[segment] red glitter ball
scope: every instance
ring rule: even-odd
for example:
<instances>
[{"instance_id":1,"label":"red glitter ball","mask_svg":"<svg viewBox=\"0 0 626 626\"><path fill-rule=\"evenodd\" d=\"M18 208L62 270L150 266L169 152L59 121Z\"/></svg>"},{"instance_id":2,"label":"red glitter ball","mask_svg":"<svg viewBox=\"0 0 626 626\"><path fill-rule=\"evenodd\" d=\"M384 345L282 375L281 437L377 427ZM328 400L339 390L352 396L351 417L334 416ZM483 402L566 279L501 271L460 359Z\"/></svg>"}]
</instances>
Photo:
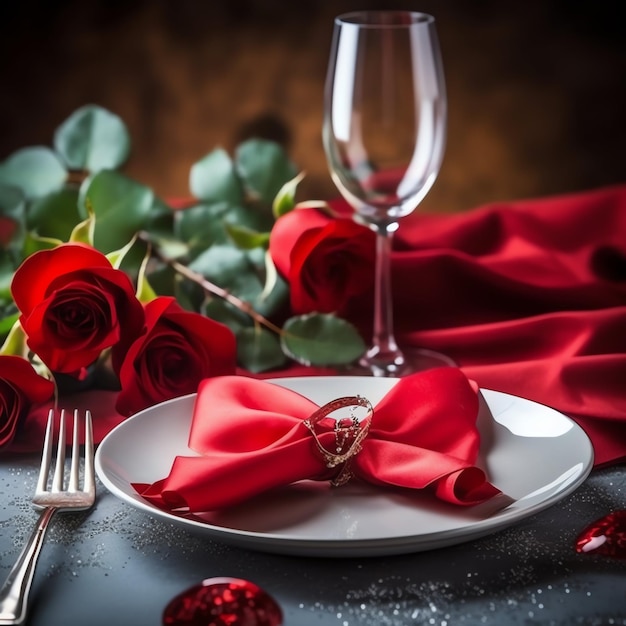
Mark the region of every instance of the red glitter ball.
<instances>
[{"instance_id":1,"label":"red glitter ball","mask_svg":"<svg viewBox=\"0 0 626 626\"><path fill-rule=\"evenodd\" d=\"M281 626L283 617L281 609L274 599L257 585L242 579L222 577L206 579L200 584L190 588L174 598L166 607L163 614L163 626Z\"/></svg>"},{"instance_id":2,"label":"red glitter ball","mask_svg":"<svg viewBox=\"0 0 626 626\"><path fill-rule=\"evenodd\" d=\"M584 529L577 539L576 544L576 551L580 553L590 553L617 558L626 558L626 511L622 510L613 512L594 522Z\"/></svg>"}]
</instances>

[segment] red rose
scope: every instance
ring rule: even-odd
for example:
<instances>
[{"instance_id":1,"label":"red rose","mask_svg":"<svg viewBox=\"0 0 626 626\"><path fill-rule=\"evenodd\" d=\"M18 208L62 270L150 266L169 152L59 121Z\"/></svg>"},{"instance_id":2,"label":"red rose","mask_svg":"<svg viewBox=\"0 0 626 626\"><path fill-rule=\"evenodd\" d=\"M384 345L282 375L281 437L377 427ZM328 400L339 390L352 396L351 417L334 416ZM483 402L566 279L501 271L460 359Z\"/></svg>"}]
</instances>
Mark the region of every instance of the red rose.
<instances>
[{"instance_id":1,"label":"red rose","mask_svg":"<svg viewBox=\"0 0 626 626\"><path fill-rule=\"evenodd\" d=\"M119 373L121 388L116 405L116 410L123 415L128 415L159 402L195 392L200 381L206 377L235 374L236 348L235 337L227 327L200 314L186 311L172 297L159 297L145 305L146 332L131 345L124 357ZM114 348L114 357L118 349Z\"/></svg>"},{"instance_id":2,"label":"red rose","mask_svg":"<svg viewBox=\"0 0 626 626\"><path fill-rule=\"evenodd\" d=\"M313 209L297 209L283 216L276 223L270 236L270 252L278 271L289 281L292 311L297 314L313 312L332 313L348 317L361 316L365 310L369 315L371 306L364 297L370 297L374 278L375 256L375 232L347 218L330 218Z\"/></svg>"},{"instance_id":3,"label":"red rose","mask_svg":"<svg viewBox=\"0 0 626 626\"><path fill-rule=\"evenodd\" d=\"M63 244L54 249L37 252L26 259L15 273L11 286L14 301L21 313L20 322L27 336L27 344L53 372L64 373L83 378L86 367L95 361L102 351L117 344L128 345L141 332L144 318L143 307L136 297L133 285L125 272L113 268L107 257L90 246L79 244Z\"/></svg>"},{"instance_id":4,"label":"red rose","mask_svg":"<svg viewBox=\"0 0 626 626\"><path fill-rule=\"evenodd\" d=\"M8 446L14 438L20 421L25 418L31 406L36 403L44 402L51 397L54 391L54 383L38 375L28 361L18 356L0 355L0 448Z\"/></svg>"}]
</instances>

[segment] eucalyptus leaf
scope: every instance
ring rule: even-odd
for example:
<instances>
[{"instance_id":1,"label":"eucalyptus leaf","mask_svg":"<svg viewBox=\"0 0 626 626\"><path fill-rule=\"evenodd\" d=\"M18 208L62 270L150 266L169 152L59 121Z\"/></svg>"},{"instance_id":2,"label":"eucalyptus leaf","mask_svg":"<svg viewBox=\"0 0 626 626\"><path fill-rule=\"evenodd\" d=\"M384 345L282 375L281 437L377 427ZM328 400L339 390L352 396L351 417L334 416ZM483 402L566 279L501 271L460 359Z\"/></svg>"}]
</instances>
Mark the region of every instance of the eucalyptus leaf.
<instances>
[{"instance_id":1,"label":"eucalyptus leaf","mask_svg":"<svg viewBox=\"0 0 626 626\"><path fill-rule=\"evenodd\" d=\"M166 265L159 265L155 268L151 269L149 273L150 283L155 292L159 295L176 296L176 290L175 283L177 279L177 274L172 268Z\"/></svg>"},{"instance_id":2,"label":"eucalyptus leaf","mask_svg":"<svg viewBox=\"0 0 626 626\"><path fill-rule=\"evenodd\" d=\"M130 137L126 126L120 117L97 105L87 105L80 108L70 115L57 129L54 136L54 147L63 157L70 168L76 170L86 170L90 172L96 172L103 169L115 169L119 167L127 160L130 150Z\"/></svg>"},{"instance_id":3,"label":"eucalyptus leaf","mask_svg":"<svg viewBox=\"0 0 626 626\"><path fill-rule=\"evenodd\" d=\"M63 241L67 241L77 223L82 221L78 211L78 191L73 188L65 187L34 200L30 203L27 216L27 225L29 229L41 236L56 238Z\"/></svg>"},{"instance_id":4,"label":"eucalyptus leaf","mask_svg":"<svg viewBox=\"0 0 626 626\"><path fill-rule=\"evenodd\" d=\"M237 358L239 365L253 373L257 373L277 368L286 365L287 359L281 348L280 342L275 335L264 328L256 326L242 329L236 334L237 342Z\"/></svg>"},{"instance_id":5,"label":"eucalyptus leaf","mask_svg":"<svg viewBox=\"0 0 626 626\"><path fill-rule=\"evenodd\" d=\"M27 198L38 198L61 188L67 178L67 171L63 164L52 150L43 146L35 146L21 149L15 152L0 165L0 184L12 186L21 189Z\"/></svg>"},{"instance_id":6,"label":"eucalyptus leaf","mask_svg":"<svg viewBox=\"0 0 626 626\"><path fill-rule=\"evenodd\" d=\"M25 221L25 210L26 204L23 192L17 187L0 184L0 216L9 218L19 223Z\"/></svg>"},{"instance_id":7,"label":"eucalyptus leaf","mask_svg":"<svg viewBox=\"0 0 626 626\"><path fill-rule=\"evenodd\" d=\"M171 237L174 227L174 219L175 211L165 202L162 199L155 195L153 199L153 204L151 208L147 219L145 223L145 230L149 232L151 236L166 237Z\"/></svg>"},{"instance_id":8,"label":"eucalyptus leaf","mask_svg":"<svg viewBox=\"0 0 626 626\"><path fill-rule=\"evenodd\" d=\"M79 209L87 214L88 208L94 211L96 219L94 242L95 248L107 253L123 247L138 232L142 230L149 219L154 200L154 194L151 189L113 170L103 170L95 175L86 179L81 186L79 200Z\"/></svg>"},{"instance_id":9,"label":"eucalyptus leaf","mask_svg":"<svg viewBox=\"0 0 626 626\"><path fill-rule=\"evenodd\" d=\"M269 295L263 297L264 279L264 252L259 249L248 251L241 250L233 246L223 245L214 245L193 260L188 267L201 274L210 281L225 289L239 298L251 304L258 313L267 317L277 312L284 306L287 296L287 288L285 283L282 279L277 282L275 287Z\"/></svg>"},{"instance_id":10,"label":"eucalyptus leaf","mask_svg":"<svg viewBox=\"0 0 626 626\"><path fill-rule=\"evenodd\" d=\"M174 234L188 245L192 257L196 256L214 244L222 244L231 242L228 229L234 225L253 230L264 227L266 223L260 215L248 208L237 205L232 205L226 202L201 204L182 210L176 211L174 217Z\"/></svg>"},{"instance_id":11,"label":"eucalyptus leaf","mask_svg":"<svg viewBox=\"0 0 626 626\"><path fill-rule=\"evenodd\" d=\"M286 321L281 338L282 349L292 358L305 365L320 366L335 366L351 364L365 352L366 347L363 340L354 326L348 322L331 314L324 314L314 313L290 318Z\"/></svg>"},{"instance_id":12,"label":"eucalyptus leaf","mask_svg":"<svg viewBox=\"0 0 626 626\"><path fill-rule=\"evenodd\" d=\"M216 148L191 167L189 183L191 193L197 198L209 202L225 202L232 205L241 205L243 201L243 191L232 160L226 151L221 148Z\"/></svg>"},{"instance_id":13,"label":"eucalyptus leaf","mask_svg":"<svg viewBox=\"0 0 626 626\"><path fill-rule=\"evenodd\" d=\"M297 172L295 167L288 158L282 147L278 144L272 141L257 139L251 139L239 145L235 153L236 170L244 181L247 191L267 207L271 207L273 200L284 184L295 176Z\"/></svg>"},{"instance_id":14,"label":"eucalyptus leaf","mask_svg":"<svg viewBox=\"0 0 626 626\"><path fill-rule=\"evenodd\" d=\"M205 304L202 308L202 313L208 317L227 326L236 334L242 329L253 325L250 317L225 300L218 297L214 297L207 300Z\"/></svg>"},{"instance_id":15,"label":"eucalyptus leaf","mask_svg":"<svg viewBox=\"0 0 626 626\"><path fill-rule=\"evenodd\" d=\"M4 221L0 226L1 239L6 241L7 254L11 256L14 263L22 260L23 245L27 227L26 222L26 204L24 196L20 189L14 187L10 187L0 184L0 218L4 218L9 221Z\"/></svg>"},{"instance_id":16,"label":"eucalyptus leaf","mask_svg":"<svg viewBox=\"0 0 626 626\"><path fill-rule=\"evenodd\" d=\"M214 245L199 256L189 265L190 269L199 273L209 280L241 297L256 295L255 288L259 281L257 269L245 252L231 245Z\"/></svg>"}]
</instances>

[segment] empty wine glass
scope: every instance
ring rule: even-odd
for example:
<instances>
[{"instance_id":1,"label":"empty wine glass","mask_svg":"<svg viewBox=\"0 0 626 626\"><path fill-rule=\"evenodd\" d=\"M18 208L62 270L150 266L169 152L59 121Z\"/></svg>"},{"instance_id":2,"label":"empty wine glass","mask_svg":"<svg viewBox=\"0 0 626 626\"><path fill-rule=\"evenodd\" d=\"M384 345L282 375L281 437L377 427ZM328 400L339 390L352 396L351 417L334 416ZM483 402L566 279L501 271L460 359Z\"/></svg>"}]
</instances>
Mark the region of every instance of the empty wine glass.
<instances>
[{"instance_id":1,"label":"empty wine glass","mask_svg":"<svg viewBox=\"0 0 626 626\"><path fill-rule=\"evenodd\" d=\"M335 21L325 92L323 135L324 147L333 181L355 212L355 218L370 226L377 233L373 343L361 361L361 373L380 376L399 376L432 367L455 364L447 356L428 350L400 350L394 337L390 276L390 257L393 235L400 219L414 211L434 183L443 157L447 120L447 103L441 56L433 17L423 13L384 10L354 12L338 16Z\"/></svg>"}]
</instances>

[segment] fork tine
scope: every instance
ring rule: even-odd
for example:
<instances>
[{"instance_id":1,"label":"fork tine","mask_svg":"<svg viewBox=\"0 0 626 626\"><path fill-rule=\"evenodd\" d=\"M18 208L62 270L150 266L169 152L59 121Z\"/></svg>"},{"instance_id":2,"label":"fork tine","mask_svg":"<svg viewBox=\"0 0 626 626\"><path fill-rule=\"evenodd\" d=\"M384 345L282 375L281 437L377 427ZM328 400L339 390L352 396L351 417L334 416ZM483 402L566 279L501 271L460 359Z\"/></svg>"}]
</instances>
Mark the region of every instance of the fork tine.
<instances>
[{"instance_id":1,"label":"fork tine","mask_svg":"<svg viewBox=\"0 0 626 626\"><path fill-rule=\"evenodd\" d=\"M95 495L95 481L94 458L94 447L92 421L92 416L90 411L86 409L85 416L85 443L84 482L83 489L93 495Z\"/></svg>"},{"instance_id":2,"label":"fork tine","mask_svg":"<svg viewBox=\"0 0 626 626\"><path fill-rule=\"evenodd\" d=\"M37 492L44 492L47 488L48 477L52 455L53 441L53 431L55 414L54 409L50 409L49 411L45 434L40 470L36 488Z\"/></svg>"},{"instance_id":3,"label":"fork tine","mask_svg":"<svg viewBox=\"0 0 626 626\"><path fill-rule=\"evenodd\" d=\"M74 492L78 491L79 485L79 412L75 408L73 418L72 450L71 457L70 476L68 488L70 492Z\"/></svg>"},{"instance_id":4,"label":"fork tine","mask_svg":"<svg viewBox=\"0 0 626 626\"><path fill-rule=\"evenodd\" d=\"M59 436L58 440L56 464L53 477L52 492L58 492L63 491L65 466L66 428L66 412L63 408L61 412L59 428Z\"/></svg>"}]
</instances>

